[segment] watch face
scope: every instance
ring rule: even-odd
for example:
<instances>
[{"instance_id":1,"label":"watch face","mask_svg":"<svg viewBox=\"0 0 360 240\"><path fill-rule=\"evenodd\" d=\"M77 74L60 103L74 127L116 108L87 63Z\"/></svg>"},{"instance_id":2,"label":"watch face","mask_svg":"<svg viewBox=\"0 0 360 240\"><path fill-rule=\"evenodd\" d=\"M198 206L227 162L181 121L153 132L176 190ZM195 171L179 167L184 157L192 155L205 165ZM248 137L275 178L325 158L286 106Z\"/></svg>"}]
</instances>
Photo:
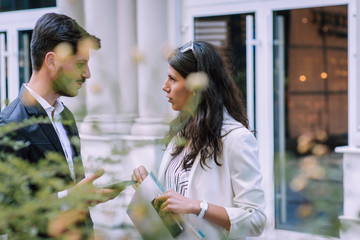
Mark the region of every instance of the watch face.
<instances>
[{"instance_id":1,"label":"watch face","mask_svg":"<svg viewBox=\"0 0 360 240\"><path fill-rule=\"evenodd\" d=\"M204 201L202 201L200 205L201 209L204 209L206 212L208 208L208 203Z\"/></svg>"},{"instance_id":2,"label":"watch face","mask_svg":"<svg viewBox=\"0 0 360 240\"><path fill-rule=\"evenodd\" d=\"M200 211L198 215L196 216L199 218L203 218L208 208L208 203L206 201L202 201L200 204Z\"/></svg>"}]
</instances>

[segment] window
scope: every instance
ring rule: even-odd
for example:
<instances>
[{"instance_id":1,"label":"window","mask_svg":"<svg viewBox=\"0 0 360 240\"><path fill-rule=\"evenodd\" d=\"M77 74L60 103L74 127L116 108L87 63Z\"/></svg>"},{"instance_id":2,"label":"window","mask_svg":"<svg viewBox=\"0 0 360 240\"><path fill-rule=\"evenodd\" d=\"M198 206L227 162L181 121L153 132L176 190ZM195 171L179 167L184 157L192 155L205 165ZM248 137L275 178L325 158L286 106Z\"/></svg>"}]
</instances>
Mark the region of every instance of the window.
<instances>
[{"instance_id":1,"label":"window","mask_svg":"<svg viewBox=\"0 0 360 240\"><path fill-rule=\"evenodd\" d=\"M26 11L22 11L0 12L0 112L7 104L7 103L12 101L16 98L23 83L28 82L32 73L30 54L30 43L32 32L32 30L40 16L50 11L56 12L56 8L39 8ZM4 2L5 1L0 1L0 7Z\"/></svg>"},{"instance_id":2,"label":"window","mask_svg":"<svg viewBox=\"0 0 360 240\"><path fill-rule=\"evenodd\" d=\"M0 12L13 11L18 10L31 9L40 8L51 7L55 7L56 5L56 0L45 0L47 1L41 0L1 0L0 3Z\"/></svg>"},{"instance_id":3,"label":"window","mask_svg":"<svg viewBox=\"0 0 360 240\"><path fill-rule=\"evenodd\" d=\"M32 32L32 30L23 30L25 31L20 31L18 32L19 46L19 85L20 87L25 83L29 81L32 71L31 63L30 50L30 43Z\"/></svg>"},{"instance_id":4,"label":"window","mask_svg":"<svg viewBox=\"0 0 360 240\"><path fill-rule=\"evenodd\" d=\"M325 235L338 236L338 216L342 214L343 196L342 169L342 155L334 152L334 147L347 145L348 125L348 100L347 25L347 6L334 6L330 7L310 8L274 12L274 111L275 189L275 210L276 228L281 229Z\"/></svg>"},{"instance_id":5,"label":"window","mask_svg":"<svg viewBox=\"0 0 360 240\"><path fill-rule=\"evenodd\" d=\"M5 32L0 32L0 110L7 104L8 94L8 73L7 69L8 63L8 48L7 33Z\"/></svg>"},{"instance_id":6,"label":"window","mask_svg":"<svg viewBox=\"0 0 360 240\"><path fill-rule=\"evenodd\" d=\"M195 18L194 25L194 39L208 42L220 48L225 59L231 68L234 81L241 91L243 95L243 100L247 109L249 124L251 129L256 129L255 122L255 100L254 91L255 87L254 76L254 62L255 48L253 40L255 38L254 33L254 14L239 14L235 15L231 15Z\"/></svg>"},{"instance_id":7,"label":"window","mask_svg":"<svg viewBox=\"0 0 360 240\"><path fill-rule=\"evenodd\" d=\"M17 36L16 43L18 43L18 48L13 42L9 42L8 38L8 31L0 32L0 100L0 110L4 108L10 100L11 102L17 94L23 83L25 83L29 81L32 72L30 54L30 42L31 38L32 30L19 30L21 31L14 31L17 32ZM14 47L17 54L10 54L10 48L14 53Z\"/></svg>"}]
</instances>

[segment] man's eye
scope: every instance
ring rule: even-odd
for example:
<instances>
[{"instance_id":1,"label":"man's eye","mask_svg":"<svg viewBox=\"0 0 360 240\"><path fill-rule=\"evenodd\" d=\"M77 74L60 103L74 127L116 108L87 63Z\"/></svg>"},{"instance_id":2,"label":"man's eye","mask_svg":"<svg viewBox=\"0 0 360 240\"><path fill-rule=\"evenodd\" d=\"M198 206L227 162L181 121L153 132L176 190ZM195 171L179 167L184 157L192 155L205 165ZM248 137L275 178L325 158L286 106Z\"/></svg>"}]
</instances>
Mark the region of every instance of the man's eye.
<instances>
[{"instance_id":1,"label":"man's eye","mask_svg":"<svg viewBox=\"0 0 360 240\"><path fill-rule=\"evenodd\" d=\"M81 63L77 63L77 67L80 68L84 67L85 63L79 62Z\"/></svg>"}]
</instances>

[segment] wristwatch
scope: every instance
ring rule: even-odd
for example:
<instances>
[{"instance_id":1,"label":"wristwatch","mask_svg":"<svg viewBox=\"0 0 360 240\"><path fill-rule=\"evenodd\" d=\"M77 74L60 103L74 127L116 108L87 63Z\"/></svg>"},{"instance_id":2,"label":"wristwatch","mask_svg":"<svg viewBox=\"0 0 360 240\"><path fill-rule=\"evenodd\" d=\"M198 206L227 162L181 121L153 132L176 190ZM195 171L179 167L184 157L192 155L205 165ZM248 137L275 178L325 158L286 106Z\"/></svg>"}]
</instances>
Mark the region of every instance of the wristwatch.
<instances>
[{"instance_id":1,"label":"wristwatch","mask_svg":"<svg viewBox=\"0 0 360 240\"><path fill-rule=\"evenodd\" d=\"M197 218L203 218L208 209L208 203L206 201L202 201L200 204L200 211L197 216Z\"/></svg>"}]
</instances>

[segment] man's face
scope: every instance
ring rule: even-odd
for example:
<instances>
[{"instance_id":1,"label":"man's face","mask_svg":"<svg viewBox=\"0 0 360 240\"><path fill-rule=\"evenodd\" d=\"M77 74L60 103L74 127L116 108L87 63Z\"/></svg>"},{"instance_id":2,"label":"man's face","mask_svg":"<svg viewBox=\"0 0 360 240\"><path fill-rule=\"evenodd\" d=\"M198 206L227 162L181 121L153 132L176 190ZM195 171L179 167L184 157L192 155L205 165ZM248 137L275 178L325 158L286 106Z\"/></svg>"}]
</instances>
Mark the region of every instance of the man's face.
<instances>
[{"instance_id":1,"label":"man's face","mask_svg":"<svg viewBox=\"0 0 360 240\"><path fill-rule=\"evenodd\" d=\"M64 59L58 70L56 79L53 82L53 90L58 94L62 96L73 97L78 95L78 92L84 82L91 76L88 64L89 58L89 52L84 52L69 56Z\"/></svg>"}]
</instances>

